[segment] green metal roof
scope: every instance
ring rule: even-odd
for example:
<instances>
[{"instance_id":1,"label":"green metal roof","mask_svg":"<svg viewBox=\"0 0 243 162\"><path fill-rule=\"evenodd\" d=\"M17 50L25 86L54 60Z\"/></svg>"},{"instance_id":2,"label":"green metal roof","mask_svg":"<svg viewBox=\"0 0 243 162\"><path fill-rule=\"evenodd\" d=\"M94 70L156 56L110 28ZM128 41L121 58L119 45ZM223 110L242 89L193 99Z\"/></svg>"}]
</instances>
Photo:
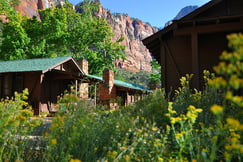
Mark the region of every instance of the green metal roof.
<instances>
[{"instance_id":1,"label":"green metal roof","mask_svg":"<svg viewBox=\"0 0 243 162\"><path fill-rule=\"evenodd\" d=\"M119 80L114 80L114 84L118 86L119 86L132 89L146 91L150 91L149 89L141 85L136 84L123 81ZM103 81L102 77L100 77L93 75L87 75L88 77L93 78L98 80Z\"/></svg>"},{"instance_id":2,"label":"green metal roof","mask_svg":"<svg viewBox=\"0 0 243 162\"><path fill-rule=\"evenodd\" d=\"M33 71L42 71L47 70L54 66L59 64L67 60L72 59L72 57L68 56L64 56L62 57L44 58L30 59L22 60L4 61L0 61L0 73L12 72L16 72Z\"/></svg>"}]
</instances>

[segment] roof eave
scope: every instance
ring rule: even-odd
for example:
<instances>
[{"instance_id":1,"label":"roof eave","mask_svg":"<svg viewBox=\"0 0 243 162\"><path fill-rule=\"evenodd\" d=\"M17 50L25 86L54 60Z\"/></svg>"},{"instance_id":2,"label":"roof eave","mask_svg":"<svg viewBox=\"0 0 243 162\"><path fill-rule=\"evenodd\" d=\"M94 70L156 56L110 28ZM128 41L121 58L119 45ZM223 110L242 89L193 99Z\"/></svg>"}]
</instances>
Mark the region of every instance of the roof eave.
<instances>
[{"instance_id":1,"label":"roof eave","mask_svg":"<svg viewBox=\"0 0 243 162\"><path fill-rule=\"evenodd\" d=\"M57 64L54 65L44 70L42 70L42 73L46 73L46 72L50 71L56 67L62 64L71 60L75 65L78 69L81 74L84 75L86 74L83 72L83 71L74 60L71 56L62 61Z\"/></svg>"},{"instance_id":2,"label":"roof eave","mask_svg":"<svg viewBox=\"0 0 243 162\"><path fill-rule=\"evenodd\" d=\"M211 0L211 1L205 4L192 12L187 15L186 15L180 19L176 20L174 20L172 24L169 25L163 29L152 35L142 40L143 44L146 46L152 42L157 39L160 39L162 36L175 28L176 28L176 24L179 22L183 21L184 20L190 19L194 17L200 13L217 4L223 0Z\"/></svg>"},{"instance_id":3,"label":"roof eave","mask_svg":"<svg viewBox=\"0 0 243 162\"><path fill-rule=\"evenodd\" d=\"M198 8L192 12L186 15L180 19L178 21L182 20L180 21L191 19L201 13L205 11L215 5L223 1L224 0L212 0L202 6Z\"/></svg>"}]
</instances>

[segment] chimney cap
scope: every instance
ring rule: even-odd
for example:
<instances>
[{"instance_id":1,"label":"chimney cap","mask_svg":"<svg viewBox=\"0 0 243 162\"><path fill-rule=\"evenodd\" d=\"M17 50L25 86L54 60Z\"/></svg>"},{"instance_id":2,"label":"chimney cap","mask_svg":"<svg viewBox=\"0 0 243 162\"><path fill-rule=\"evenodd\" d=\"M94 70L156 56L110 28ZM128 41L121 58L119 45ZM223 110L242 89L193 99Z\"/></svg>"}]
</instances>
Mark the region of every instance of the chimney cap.
<instances>
[{"instance_id":1,"label":"chimney cap","mask_svg":"<svg viewBox=\"0 0 243 162\"><path fill-rule=\"evenodd\" d=\"M87 59L83 58L77 58L76 61L82 60L86 60L87 62Z\"/></svg>"},{"instance_id":2,"label":"chimney cap","mask_svg":"<svg viewBox=\"0 0 243 162\"><path fill-rule=\"evenodd\" d=\"M104 71L114 71L110 68L105 68Z\"/></svg>"}]
</instances>

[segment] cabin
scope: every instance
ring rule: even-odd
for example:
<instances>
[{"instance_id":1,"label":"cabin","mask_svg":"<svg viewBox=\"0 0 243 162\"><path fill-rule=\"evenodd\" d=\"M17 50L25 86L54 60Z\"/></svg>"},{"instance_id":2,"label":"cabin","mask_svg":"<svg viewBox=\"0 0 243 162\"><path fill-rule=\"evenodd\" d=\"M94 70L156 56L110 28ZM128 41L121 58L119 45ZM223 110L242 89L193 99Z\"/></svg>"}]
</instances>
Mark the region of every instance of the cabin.
<instances>
[{"instance_id":1,"label":"cabin","mask_svg":"<svg viewBox=\"0 0 243 162\"><path fill-rule=\"evenodd\" d=\"M100 77L93 75L88 75L89 78L94 81L97 86L97 92L98 101L97 99L98 104L102 105L106 105L114 109L118 108L118 106L117 99L120 98L120 104L124 106L134 103L139 100L145 95L151 92L150 91L149 89L143 86L136 84L114 79L114 71L110 69L104 69L102 77Z\"/></svg>"},{"instance_id":2,"label":"cabin","mask_svg":"<svg viewBox=\"0 0 243 162\"><path fill-rule=\"evenodd\" d=\"M6 61L0 61L0 98L4 98L13 96L15 92L22 92L23 89L28 88L29 93L29 97L28 101L34 110L34 114L38 115L42 112L50 112L55 110L55 105L59 96L72 85L76 85L82 81L85 74L78 64L72 59L74 58L67 56L69 57L43 58L22 60ZM75 91L78 91L77 87Z\"/></svg>"},{"instance_id":3,"label":"cabin","mask_svg":"<svg viewBox=\"0 0 243 162\"><path fill-rule=\"evenodd\" d=\"M219 57L224 50L227 50L228 46L227 47L228 42L226 38L227 34L243 32L243 1L239 0L211 0L211 1L189 14L178 20L173 21L173 23L154 34L144 39L143 43L151 53L154 58L158 61L161 66L162 74L162 78L161 79L162 85L166 90L168 92L177 88L180 84L180 78L186 74L194 74L191 84L192 88L202 89L204 84L203 75L203 70L208 70L212 71L213 66L217 65L219 61Z\"/></svg>"},{"instance_id":4,"label":"cabin","mask_svg":"<svg viewBox=\"0 0 243 162\"><path fill-rule=\"evenodd\" d=\"M89 92L90 85L94 84L100 86L97 89L94 101L96 103L110 106L111 100L113 100L119 96L122 100L122 104L125 105L132 103L141 98L148 90L142 86L117 80L114 80L114 72L111 70L105 70L104 73L103 78L92 75L88 75L88 61L84 59L75 60L71 57L66 56L62 57L29 59L9 61L0 61L0 99L3 98L14 96L14 92L22 92L24 88L28 88L29 94L28 102L32 107L36 116L43 112L51 112L56 110L55 107L59 97L63 94L65 90L69 90L71 86L74 86L76 95L82 100L90 100L91 96Z\"/></svg>"}]
</instances>

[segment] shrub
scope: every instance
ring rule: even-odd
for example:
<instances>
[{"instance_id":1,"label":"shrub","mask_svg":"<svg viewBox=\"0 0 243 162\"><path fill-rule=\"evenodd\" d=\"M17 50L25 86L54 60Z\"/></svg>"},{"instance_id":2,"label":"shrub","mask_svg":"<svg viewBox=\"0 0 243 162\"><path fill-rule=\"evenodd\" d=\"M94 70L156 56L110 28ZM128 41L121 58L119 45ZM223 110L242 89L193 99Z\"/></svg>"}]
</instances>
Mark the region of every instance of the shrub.
<instances>
[{"instance_id":1,"label":"shrub","mask_svg":"<svg viewBox=\"0 0 243 162\"><path fill-rule=\"evenodd\" d=\"M39 121L33 119L33 113L31 109L26 101L28 99L27 94L28 96L28 90L26 89L21 93L15 93L14 98L10 99L2 99L0 103L0 161L27 161L31 159L33 160L33 156L38 152L35 152L33 146L30 145L29 136L30 134L36 126L40 125Z\"/></svg>"}]
</instances>

